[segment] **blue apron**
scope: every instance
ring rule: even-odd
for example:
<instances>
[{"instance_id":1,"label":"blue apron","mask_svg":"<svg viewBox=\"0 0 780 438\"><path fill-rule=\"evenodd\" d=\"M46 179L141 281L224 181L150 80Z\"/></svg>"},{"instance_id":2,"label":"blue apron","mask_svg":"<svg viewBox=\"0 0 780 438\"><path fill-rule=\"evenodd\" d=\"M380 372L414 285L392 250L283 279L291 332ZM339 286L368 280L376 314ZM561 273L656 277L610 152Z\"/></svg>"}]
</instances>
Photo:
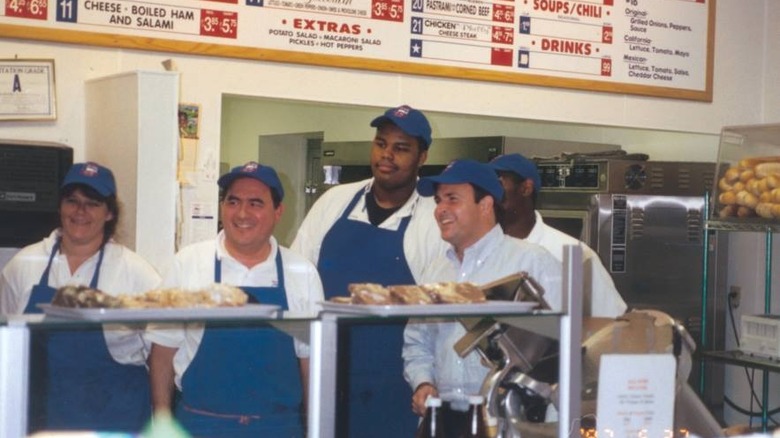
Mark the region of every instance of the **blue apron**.
<instances>
[{"instance_id":1,"label":"blue apron","mask_svg":"<svg viewBox=\"0 0 780 438\"><path fill-rule=\"evenodd\" d=\"M302 437L304 431L301 413L302 391L299 366L291 337L271 327L231 328L208 323L194 359L183 375L181 397L175 407L175 416L185 429L195 437ZM278 287L242 287L252 301L280 306L282 310L288 310L281 253L279 249L276 258ZM215 257L215 282L221 282L221 261Z\"/></svg>"},{"instance_id":2,"label":"blue apron","mask_svg":"<svg viewBox=\"0 0 780 438\"><path fill-rule=\"evenodd\" d=\"M384 321L379 323L343 324L339 327L339 364L338 372L337 425L336 436L347 437L397 438L414 436L419 421L410 408L412 393L403 376L402 344L405 320ZM318 269L324 287L326 299L339 295L347 295L348 283L371 282L386 285L416 283L404 255L403 245L404 235L411 217L404 217L397 231L383 229L370 224L347 219L349 214L365 192L360 190L323 239L318 265Z\"/></svg>"},{"instance_id":3,"label":"blue apron","mask_svg":"<svg viewBox=\"0 0 780 438\"><path fill-rule=\"evenodd\" d=\"M115 362L107 348L102 330L77 328L68 330L53 330L46 332L33 332L31 346L30 432L37 430L95 430L125 432L140 432L151 417L151 403L148 374L144 366L125 365ZM24 313L41 313L36 304L50 304L57 289L48 286L50 269L54 258L60 247L59 239L54 247L38 285L34 286ZM89 286L96 290L105 248L101 248L96 268Z\"/></svg>"}]
</instances>

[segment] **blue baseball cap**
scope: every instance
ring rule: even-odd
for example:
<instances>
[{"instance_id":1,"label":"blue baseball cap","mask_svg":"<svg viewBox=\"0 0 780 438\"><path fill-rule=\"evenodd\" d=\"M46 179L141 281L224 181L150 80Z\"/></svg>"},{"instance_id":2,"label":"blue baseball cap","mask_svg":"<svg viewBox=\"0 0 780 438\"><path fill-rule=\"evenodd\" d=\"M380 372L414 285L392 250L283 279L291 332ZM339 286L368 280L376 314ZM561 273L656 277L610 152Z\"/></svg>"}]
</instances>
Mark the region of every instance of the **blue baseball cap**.
<instances>
[{"instance_id":1,"label":"blue baseball cap","mask_svg":"<svg viewBox=\"0 0 780 438\"><path fill-rule=\"evenodd\" d=\"M105 197L116 194L116 184L113 174L111 170L94 162L85 162L83 163L76 163L72 165L62 182L61 188L71 184L83 184L95 190L101 195Z\"/></svg>"},{"instance_id":2,"label":"blue baseball cap","mask_svg":"<svg viewBox=\"0 0 780 438\"><path fill-rule=\"evenodd\" d=\"M497 202L501 202L504 195L504 190L494 170L487 164L468 159L454 160L445 168L440 175L421 178L417 185L417 190L420 195L425 196L433 196L436 191L436 184L457 184L470 183L488 192Z\"/></svg>"},{"instance_id":3,"label":"blue baseball cap","mask_svg":"<svg viewBox=\"0 0 780 438\"><path fill-rule=\"evenodd\" d=\"M284 197L284 193L281 182L275 170L269 166L265 166L253 161L251 161L241 166L237 166L231 169L231 171L221 176L218 180L219 187L225 190L237 179L242 178L251 178L261 182L277 193L281 201Z\"/></svg>"},{"instance_id":4,"label":"blue baseball cap","mask_svg":"<svg viewBox=\"0 0 780 438\"><path fill-rule=\"evenodd\" d=\"M403 105L398 107L387 109L384 114L375 118L370 124L371 127L377 127L386 122L390 122L396 125L408 135L418 138L421 142L420 146L422 150L427 150L430 146L432 142L432 129L426 117L421 111L414 109L407 105Z\"/></svg>"},{"instance_id":5,"label":"blue baseball cap","mask_svg":"<svg viewBox=\"0 0 780 438\"><path fill-rule=\"evenodd\" d=\"M536 165L533 161L526 158L519 153L500 155L492 160L489 164L495 171L508 171L514 173L522 178L532 180L534 193L538 193L541 187L541 179Z\"/></svg>"}]
</instances>

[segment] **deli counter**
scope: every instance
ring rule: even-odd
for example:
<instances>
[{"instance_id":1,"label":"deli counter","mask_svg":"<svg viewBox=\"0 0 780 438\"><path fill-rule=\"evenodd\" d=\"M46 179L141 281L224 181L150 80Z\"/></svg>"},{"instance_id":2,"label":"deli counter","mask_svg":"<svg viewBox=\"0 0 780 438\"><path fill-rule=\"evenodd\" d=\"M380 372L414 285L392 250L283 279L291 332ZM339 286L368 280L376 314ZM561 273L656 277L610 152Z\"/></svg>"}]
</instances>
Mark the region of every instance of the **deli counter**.
<instances>
[{"instance_id":1,"label":"deli counter","mask_svg":"<svg viewBox=\"0 0 780 438\"><path fill-rule=\"evenodd\" d=\"M417 306L385 306L347 307L323 303L323 311L315 316L269 313L263 314L250 310L229 313L204 310L179 311L178 316L171 316L174 309L161 309L154 312L126 309L55 309L48 307L44 315L19 315L0 319L0 438L23 437L29 434L29 388L35 385L30 372L30 339L41 333L82 330L101 330L103 324L196 323L207 322L213 326L260 330L272 327L299 339L308 341L310 346L310 376L308 390L307 437L336 437L336 423L340 414L336 397L336 372L338 367L338 330L348 324L403 324L410 317L427 317L446 318L486 327L506 324L554 340L560 354L556 387L560 395L559 410L561 428L568 428L568 418L578 415L579 398L570 395L579 392L579 344L570 341L580 338L582 304L577 286L581 273L575 268L564 288L568 290L565 296L574 297L567 306L572 312L560 312L533 310L535 303L520 302L510 303L505 302L468 305L428 305L429 309L422 309ZM579 248L571 248L572 257L580 260ZM377 413L377 424L383 424L382 413Z\"/></svg>"},{"instance_id":2,"label":"deli counter","mask_svg":"<svg viewBox=\"0 0 780 438\"><path fill-rule=\"evenodd\" d=\"M337 425L343 412L338 401L337 371L345 365L339 359L339 331L349 325L376 324L405 324L408 318L432 318L456 321L463 325L466 334L452 347L462 357L476 351L488 368L480 393L484 401L481 411L490 432L480 436L520 437L590 436L606 424L594 422L598 390L623 385L631 378L631 370L610 376L606 386L598 384L604 378L598 369L603 354L623 361L616 355L627 354L652 365L660 357L672 365L666 376L674 403L654 392L655 404L675 419L662 430L689 431L703 437L720 436L720 427L686 383L694 343L678 323L659 312L631 312L617 319L582 318L582 255L579 247L570 246L565 249L563 269L563 311L538 310L543 302L531 278L521 273L482 287L488 299L485 303L377 306L326 302L317 316L282 314L271 310L241 309L231 311L195 309L171 315L177 309L163 309L152 312L97 309L49 309L45 315L19 315L0 320L0 438L22 437L28 435L30 388L35 385L30 372L30 339L37 334L79 330L100 330L103 324L196 323L207 322L213 326L249 330L276 329L310 344L310 372L306 423L307 437L329 438L338 436ZM555 417L529 422L529 402L541 401L554 408ZM376 412L375 424L380 426L393 419L383 417L384 412ZM660 373L654 368L645 378L653 382ZM369 431L348 435L371 436Z\"/></svg>"}]
</instances>

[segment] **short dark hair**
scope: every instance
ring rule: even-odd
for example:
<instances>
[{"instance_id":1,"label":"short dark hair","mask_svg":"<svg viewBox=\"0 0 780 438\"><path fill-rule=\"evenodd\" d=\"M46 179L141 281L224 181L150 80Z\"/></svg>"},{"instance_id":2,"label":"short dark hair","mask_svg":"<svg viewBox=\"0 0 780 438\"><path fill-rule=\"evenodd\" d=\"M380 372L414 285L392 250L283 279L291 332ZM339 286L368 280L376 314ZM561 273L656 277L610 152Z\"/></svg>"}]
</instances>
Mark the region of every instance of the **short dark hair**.
<instances>
[{"instance_id":1,"label":"short dark hair","mask_svg":"<svg viewBox=\"0 0 780 438\"><path fill-rule=\"evenodd\" d=\"M120 209L118 200L115 193L108 196L104 196L88 185L79 183L65 185L60 192L59 199L60 205L64 199L71 196L76 190L80 190L83 195L92 200L106 204L108 210L112 215L112 219L106 222L103 229L103 244L107 243L116 233L120 216Z\"/></svg>"},{"instance_id":2,"label":"short dark hair","mask_svg":"<svg viewBox=\"0 0 780 438\"><path fill-rule=\"evenodd\" d=\"M490 193L475 184L469 183L472 187L474 191L475 198L475 202L479 202L487 196L492 196ZM501 206L502 200L494 198L493 209L496 221L500 222L503 217L503 209Z\"/></svg>"}]
</instances>

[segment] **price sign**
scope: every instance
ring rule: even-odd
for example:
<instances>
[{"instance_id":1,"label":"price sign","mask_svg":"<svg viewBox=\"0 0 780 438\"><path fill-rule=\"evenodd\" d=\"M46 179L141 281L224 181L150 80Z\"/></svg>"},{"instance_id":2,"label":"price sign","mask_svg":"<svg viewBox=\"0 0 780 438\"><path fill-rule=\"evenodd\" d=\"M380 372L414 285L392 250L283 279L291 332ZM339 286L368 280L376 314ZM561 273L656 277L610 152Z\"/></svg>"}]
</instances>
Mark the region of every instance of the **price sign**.
<instances>
[{"instance_id":1,"label":"price sign","mask_svg":"<svg viewBox=\"0 0 780 438\"><path fill-rule=\"evenodd\" d=\"M403 0L372 0L371 14L373 19L395 22L402 22L404 15L404 4Z\"/></svg>"},{"instance_id":2,"label":"price sign","mask_svg":"<svg viewBox=\"0 0 780 438\"><path fill-rule=\"evenodd\" d=\"M237 13L233 12L210 10L201 10L200 27L200 35L236 39L237 35L238 19Z\"/></svg>"},{"instance_id":3,"label":"price sign","mask_svg":"<svg viewBox=\"0 0 780 438\"><path fill-rule=\"evenodd\" d=\"M48 0L10 0L6 2L5 15L8 16L42 20L46 20L48 15Z\"/></svg>"},{"instance_id":4,"label":"price sign","mask_svg":"<svg viewBox=\"0 0 780 438\"><path fill-rule=\"evenodd\" d=\"M512 66L512 49L495 48L491 48L491 64L498 66Z\"/></svg>"},{"instance_id":5,"label":"price sign","mask_svg":"<svg viewBox=\"0 0 780 438\"><path fill-rule=\"evenodd\" d=\"M512 28L497 26L493 26L491 34L492 36L492 42L496 43L513 44L514 40L514 36Z\"/></svg>"},{"instance_id":6,"label":"price sign","mask_svg":"<svg viewBox=\"0 0 780 438\"><path fill-rule=\"evenodd\" d=\"M500 22L513 24L515 17L515 10L514 6L507 5L495 4L493 7L492 19L496 22Z\"/></svg>"},{"instance_id":7,"label":"price sign","mask_svg":"<svg viewBox=\"0 0 780 438\"><path fill-rule=\"evenodd\" d=\"M608 44L612 44L613 40L613 30L612 26L603 26L602 29L602 43Z\"/></svg>"},{"instance_id":8,"label":"price sign","mask_svg":"<svg viewBox=\"0 0 780 438\"><path fill-rule=\"evenodd\" d=\"M612 66L611 59L607 58L603 58L601 61L601 76L605 76L608 77L612 75Z\"/></svg>"}]
</instances>

